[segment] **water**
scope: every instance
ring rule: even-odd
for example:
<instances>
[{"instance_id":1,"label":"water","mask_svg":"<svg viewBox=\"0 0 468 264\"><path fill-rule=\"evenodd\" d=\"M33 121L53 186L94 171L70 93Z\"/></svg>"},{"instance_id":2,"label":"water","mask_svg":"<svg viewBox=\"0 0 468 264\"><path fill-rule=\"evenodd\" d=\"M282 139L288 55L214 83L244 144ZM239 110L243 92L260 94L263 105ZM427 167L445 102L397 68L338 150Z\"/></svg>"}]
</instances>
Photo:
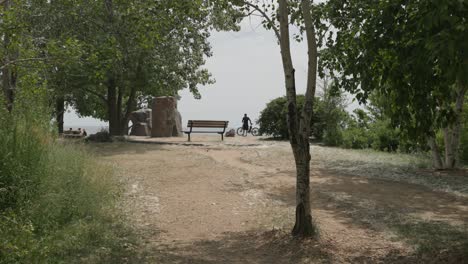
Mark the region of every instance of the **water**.
<instances>
[{"instance_id":1,"label":"water","mask_svg":"<svg viewBox=\"0 0 468 264\"><path fill-rule=\"evenodd\" d=\"M68 130L72 127L72 130L78 130L78 128L85 129L88 135L94 134L103 130L109 131L108 130L108 126L104 125L99 126L99 125L90 126L90 125L85 126L81 126L77 125L78 126L64 126L64 131ZM211 131L215 132L222 131L222 129L202 128L194 128L193 131ZM238 128L232 127L226 129L226 132L232 129L236 130ZM185 127L184 126L183 131L188 131L189 129ZM200 133L203 134L209 135L212 133Z\"/></svg>"},{"instance_id":2,"label":"water","mask_svg":"<svg viewBox=\"0 0 468 264\"><path fill-rule=\"evenodd\" d=\"M69 130L71 127L73 131L74 130L78 130L78 128L85 129L88 135L94 134L103 130L107 130L108 132L108 126L64 126L64 131Z\"/></svg>"}]
</instances>

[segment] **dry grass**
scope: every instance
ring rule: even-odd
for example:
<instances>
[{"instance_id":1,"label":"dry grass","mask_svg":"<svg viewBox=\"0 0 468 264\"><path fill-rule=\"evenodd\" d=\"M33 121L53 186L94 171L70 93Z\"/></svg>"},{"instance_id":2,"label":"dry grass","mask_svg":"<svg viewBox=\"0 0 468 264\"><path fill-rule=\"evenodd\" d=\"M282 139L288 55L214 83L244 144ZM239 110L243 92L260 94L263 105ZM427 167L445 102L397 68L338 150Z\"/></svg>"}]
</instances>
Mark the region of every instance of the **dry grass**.
<instances>
[{"instance_id":1,"label":"dry grass","mask_svg":"<svg viewBox=\"0 0 468 264\"><path fill-rule=\"evenodd\" d=\"M313 146L311 151L312 153L312 165L318 168L341 174L353 176L361 176L378 179L406 182L425 186L433 190L438 190L464 196L468 195L468 177L459 176L459 173L448 173L442 174L435 172L430 169L431 165L430 157L423 154L412 154L390 153L382 152L371 150L354 150L335 148L317 146Z\"/></svg>"}]
</instances>

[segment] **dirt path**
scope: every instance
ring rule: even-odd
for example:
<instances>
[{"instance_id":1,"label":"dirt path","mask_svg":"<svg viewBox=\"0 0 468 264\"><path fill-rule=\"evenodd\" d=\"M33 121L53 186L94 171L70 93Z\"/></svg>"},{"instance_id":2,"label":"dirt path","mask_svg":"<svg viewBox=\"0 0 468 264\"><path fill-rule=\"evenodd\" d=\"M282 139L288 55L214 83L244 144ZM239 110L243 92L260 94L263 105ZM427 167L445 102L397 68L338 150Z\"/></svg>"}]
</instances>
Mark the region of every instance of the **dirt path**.
<instances>
[{"instance_id":1,"label":"dirt path","mask_svg":"<svg viewBox=\"0 0 468 264\"><path fill-rule=\"evenodd\" d=\"M398 216L402 224L412 219L443 222L454 228L468 224L468 199L441 192L436 192L419 185L332 173L313 163L312 185L313 215L321 231L320 242L312 241L303 244L291 239L288 233L294 222L294 189L295 183L293 162L287 143L237 144L208 144L204 146L174 146L134 144L107 145L98 150L104 159L115 164L127 187L125 199L125 209L137 228L145 245L142 250L148 263L301 263L412 262L415 249L410 242L395 230L393 217Z\"/></svg>"}]
</instances>

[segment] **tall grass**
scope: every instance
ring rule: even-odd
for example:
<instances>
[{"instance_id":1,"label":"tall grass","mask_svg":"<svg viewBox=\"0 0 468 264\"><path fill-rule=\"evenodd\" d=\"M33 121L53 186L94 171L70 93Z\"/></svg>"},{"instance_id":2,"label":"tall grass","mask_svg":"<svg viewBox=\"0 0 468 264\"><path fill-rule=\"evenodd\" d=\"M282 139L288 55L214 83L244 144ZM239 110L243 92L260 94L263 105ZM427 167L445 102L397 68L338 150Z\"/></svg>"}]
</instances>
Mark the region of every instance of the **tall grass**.
<instances>
[{"instance_id":1,"label":"tall grass","mask_svg":"<svg viewBox=\"0 0 468 264\"><path fill-rule=\"evenodd\" d=\"M50 122L39 115L24 113L10 114L0 111L0 263L90 263L127 262L132 254L132 246L131 235L115 207L120 191L111 169L98 163L78 146L60 143L55 140L50 131Z\"/></svg>"}]
</instances>

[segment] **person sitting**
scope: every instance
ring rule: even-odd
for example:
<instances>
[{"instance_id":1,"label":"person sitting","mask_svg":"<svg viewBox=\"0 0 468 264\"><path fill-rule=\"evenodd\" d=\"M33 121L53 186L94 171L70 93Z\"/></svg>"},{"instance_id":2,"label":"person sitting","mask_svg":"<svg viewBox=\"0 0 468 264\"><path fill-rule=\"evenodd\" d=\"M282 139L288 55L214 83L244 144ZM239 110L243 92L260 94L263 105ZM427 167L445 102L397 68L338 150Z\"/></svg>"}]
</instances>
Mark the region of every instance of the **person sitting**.
<instances>
[{"instance_id":1,"label":"person sitting","mask_svg":"<svg viewBox=\"0 0 468 264\"><path fill-rule=\"evenodd\" d=\"M83 129L82 132L82 136L85 137L87 136L87 133L85 129Z\"/></svg>"}]
</instances>

